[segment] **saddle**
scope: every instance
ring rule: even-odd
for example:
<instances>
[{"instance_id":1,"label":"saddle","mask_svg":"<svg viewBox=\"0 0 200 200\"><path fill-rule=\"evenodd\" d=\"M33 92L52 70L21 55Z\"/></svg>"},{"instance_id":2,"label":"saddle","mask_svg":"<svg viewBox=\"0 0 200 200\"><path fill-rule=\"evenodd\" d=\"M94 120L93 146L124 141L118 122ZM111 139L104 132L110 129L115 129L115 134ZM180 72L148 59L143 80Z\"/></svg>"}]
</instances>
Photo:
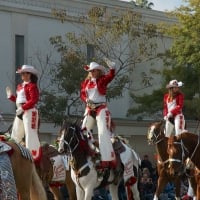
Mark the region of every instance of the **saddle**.
<instances>
[{"instance_id":1,"label":"saddle","mask_svg":"<svg viewBox=\"0 0 200 200\"><path fill-rule=\"evenodd\" d=\"M51 181L53 177L53 160L51 158L58 155L59 154L56 148L55 148L47 143L44 143L42 146L42 157L40 162L36 167L39 175L43 182L47 184L47 183L51 182Z\"/></svg>"},{"instance_id":2,"label":"saddle","mask_svg":"<svg viewBox=\"0 0 200 200\"><path fill-rule=\"evenodd\" d=\"M113 148L116 154L119 154L125 151L126 150L121 141L119 138L120 137L114 137Z\"/></svg>"},{"instance_id":3,"label":"saddle","mask_svg":"<svg viewBox=\"0 0 200 200\"><path fill-rule=\"evenodd\" d=\"M114 141L113 139L112 143L116 158L116 168L114 169L114 173L115 177L114 178L113 183L116 184L118 183L118 180L122 173L123 173L123 169L122 162L120 157L120 153L124 152L126 150L121 141L118 137L114 137ZM108 178L110 173L110 169L99 169L97 168L98 177L103 179L102 182L101 186L104 185L106 185L107 181ZM100 154L96 152L94 160L99 160L100 158ZM95 141L94 145L97 149L99 146L99 145L98 141Z\"/></svg>"}]
</instances>

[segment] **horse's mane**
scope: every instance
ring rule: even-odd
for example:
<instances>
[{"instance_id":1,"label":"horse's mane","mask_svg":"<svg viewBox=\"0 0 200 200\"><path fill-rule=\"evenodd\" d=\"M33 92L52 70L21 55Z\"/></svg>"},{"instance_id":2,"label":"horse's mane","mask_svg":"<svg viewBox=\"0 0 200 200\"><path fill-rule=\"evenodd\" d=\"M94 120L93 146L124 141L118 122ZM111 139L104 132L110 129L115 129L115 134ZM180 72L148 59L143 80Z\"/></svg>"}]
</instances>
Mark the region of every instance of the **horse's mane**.
<instances>
[{"instance_id":1,"label":"horse's mane","mask_svg":"<svg viewBox=\"0 0 200 200\"><path fill-rule=\"evenodd\" d=\"M176 135L177 140L181 140L188 139L189 138L193 140L197 140L198 137L199 136L193 133L187 132L183 132L185 133L182 133L177 136Z\"/></svg>"}]
</instances>

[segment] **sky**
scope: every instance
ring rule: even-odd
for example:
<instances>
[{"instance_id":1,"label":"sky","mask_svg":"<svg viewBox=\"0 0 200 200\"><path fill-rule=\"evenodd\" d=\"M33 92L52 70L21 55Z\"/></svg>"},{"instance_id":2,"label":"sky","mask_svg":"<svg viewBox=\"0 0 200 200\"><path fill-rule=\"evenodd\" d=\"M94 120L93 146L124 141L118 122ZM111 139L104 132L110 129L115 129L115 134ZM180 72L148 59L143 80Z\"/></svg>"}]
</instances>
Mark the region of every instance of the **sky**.
<instances>
[{"instance_id":1,"label":"sky","mask_svg":"<svg viewBox=\"0 0 200 200\"><path fill-rule=\"evenodd\" d=\"M172 10L178 7L180 7L181 4L183 4L182 0L150 0L148 1L154 3L154 6L151 8L154 10L158 10L163 11L168 10Z\"/></svg>"},{"instance_id":2,"label":"sky","mask_svg":"<svg viewBox=\"0 0 200 200\"><path fill-rule=\"evenodd\" d=\"M169 11L174 9L178 7L180 7L180 5L184 3L183 2L182 0L147 0L150 2L154 3L154 6L152 8L153 10L166 11L166 10ZM124 1L131 1L129 0L121 0Z\"/></svg>"}]
</instances>

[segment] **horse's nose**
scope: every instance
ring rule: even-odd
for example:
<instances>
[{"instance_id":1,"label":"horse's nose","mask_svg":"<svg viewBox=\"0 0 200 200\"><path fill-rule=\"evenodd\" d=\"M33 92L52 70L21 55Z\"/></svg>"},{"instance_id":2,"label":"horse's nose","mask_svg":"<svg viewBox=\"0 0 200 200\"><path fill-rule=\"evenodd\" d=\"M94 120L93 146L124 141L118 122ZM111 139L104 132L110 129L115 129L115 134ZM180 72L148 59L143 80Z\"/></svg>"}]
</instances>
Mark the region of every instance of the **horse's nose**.
<instances>
[{"instance_id":1,"label":"horse's nose","mask_svg":"<svg viewBox=\"0 0 200 200\"><path fill-rule=\"evenodd\" d=\"M65 152L64 151L64 149L62 148L58 148L58 152L61 153Z\"/></svg>"}]
</instances>

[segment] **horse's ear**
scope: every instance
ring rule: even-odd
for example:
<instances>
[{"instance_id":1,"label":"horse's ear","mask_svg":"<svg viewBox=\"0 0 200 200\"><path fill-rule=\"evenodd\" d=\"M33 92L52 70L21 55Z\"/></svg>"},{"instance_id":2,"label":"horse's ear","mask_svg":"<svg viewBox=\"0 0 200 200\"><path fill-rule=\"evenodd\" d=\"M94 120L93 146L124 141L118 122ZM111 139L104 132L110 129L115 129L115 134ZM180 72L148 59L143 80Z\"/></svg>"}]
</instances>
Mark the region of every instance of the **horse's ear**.
<instances>
[{"instance_id":1,"label":"horse's ear","mask_svg":"<svg viewBox=\"0 0 200 200\"><path fill-rule=\"evenodd\" d=\"M76 126L81 126L81 119L77 118L75 120L74 119L72 124Z\"/></svg>"}]
</instances>

